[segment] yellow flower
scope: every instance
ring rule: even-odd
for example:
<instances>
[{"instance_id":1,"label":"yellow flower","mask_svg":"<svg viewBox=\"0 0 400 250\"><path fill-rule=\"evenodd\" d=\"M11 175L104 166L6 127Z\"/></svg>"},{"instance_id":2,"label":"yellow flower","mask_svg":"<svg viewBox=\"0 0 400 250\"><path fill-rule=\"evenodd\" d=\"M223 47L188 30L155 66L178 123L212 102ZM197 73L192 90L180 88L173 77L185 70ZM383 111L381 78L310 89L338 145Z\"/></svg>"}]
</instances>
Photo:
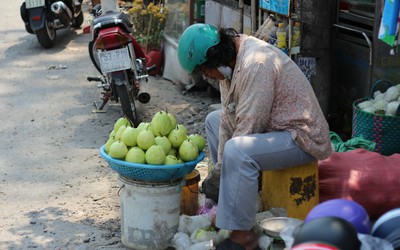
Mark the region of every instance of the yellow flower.
<instances>
[{"instance_id":1,"label":"yellow flower","mask_svg":"<svg viewBox=\"0 0 400 250\"><path fill-rule=\"evenodd\" d=\"M146 6L144 5L142 0L135 0L133 4L133 8L128 11L131 20L133 24L133 30L132 34L137 40L143 48L153 48L160 47L162 42L163 37L163 33L165 22L168 12L167 8L166 8L161 4L155 4L151 2Z\"/></svg>"}]
</instances>

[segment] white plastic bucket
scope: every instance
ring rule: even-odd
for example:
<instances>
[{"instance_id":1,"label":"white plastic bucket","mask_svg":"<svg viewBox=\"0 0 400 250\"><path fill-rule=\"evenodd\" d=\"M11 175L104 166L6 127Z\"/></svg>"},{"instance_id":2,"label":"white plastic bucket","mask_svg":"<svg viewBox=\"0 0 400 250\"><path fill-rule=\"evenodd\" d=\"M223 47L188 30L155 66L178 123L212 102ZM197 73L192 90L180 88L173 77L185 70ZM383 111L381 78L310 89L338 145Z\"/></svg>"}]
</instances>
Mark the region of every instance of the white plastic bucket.
<instances>
[{"instance_id":1,"label":"white plastic bucket","mask_svg":"<svg viewBox=\"0 0 400 250\"><path fill-rule=\"evenodd\" d=\"M173 182L153 183L132 180L119 175L119 179L123 184L120 191L121 213L121 242L127 247L139 250L158 250L165 249L170 246L171 240L177 231L178 227L180 212L180 203L182 186L184 183L181 179Z\"/></svg>"}]
</instances>

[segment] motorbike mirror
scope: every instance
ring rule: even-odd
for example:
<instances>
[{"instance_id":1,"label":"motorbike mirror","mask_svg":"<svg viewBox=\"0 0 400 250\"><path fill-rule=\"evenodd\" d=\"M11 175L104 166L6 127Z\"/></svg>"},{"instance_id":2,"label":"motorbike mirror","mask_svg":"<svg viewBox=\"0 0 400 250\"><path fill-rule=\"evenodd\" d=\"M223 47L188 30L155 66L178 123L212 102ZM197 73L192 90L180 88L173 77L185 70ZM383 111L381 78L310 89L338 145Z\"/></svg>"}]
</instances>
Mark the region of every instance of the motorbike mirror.
<instances>
[{"instance_id":1,"label":"motorbike mirror","mask_svg":"<svg viewBox=\"0 0 400 250\"><path fill-rule=\"evenodd\" d=\"M98 4L94 6L89 12L91 14L95 16L96 17L102 14L102 9L101 4Z\"/></svg>"}]
</instances>

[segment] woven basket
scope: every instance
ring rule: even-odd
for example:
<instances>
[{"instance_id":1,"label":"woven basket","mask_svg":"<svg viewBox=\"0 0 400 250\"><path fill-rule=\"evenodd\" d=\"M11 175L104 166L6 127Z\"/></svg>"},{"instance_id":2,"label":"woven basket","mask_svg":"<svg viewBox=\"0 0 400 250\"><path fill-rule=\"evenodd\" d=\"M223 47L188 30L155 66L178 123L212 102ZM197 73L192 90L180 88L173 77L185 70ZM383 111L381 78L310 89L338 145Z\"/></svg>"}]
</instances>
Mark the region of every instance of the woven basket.
<instances>
[{"instance_id":1,"label":"woven basket","mask_svg":"<svg viewBox=\"0 0 400 250\"><path fill-rule=\"evenodd\" d=\"M395 153L400 153L400 116L392 116L369 113L364 111L357 107L358 104L362 102L370 99L370 97L364 97L366 98L359 99L353 102L352 132L352 138L357 137L363 137L364 139L372 141L376 143L375 152L381 153L383 155L391 155ZM375 87L380 82L377 82L374 86L372 90L374 93Z\"/></svg>"},{"instance_id":2,"label":"woven basket","mask_svg":"<svg viewBox=\"0 0 400 250\"><path fill-rule=\"evenodd\" d=\"M112 169L123 176L134 180L152 182L163 182L170 181L183 178L193 170L199 162L203 160L205 156L203 152L200 152L198 158L193 161L187 162L181 164L169 165L156 165L142 164L132 163L121 160L115 159L109 156L104 150L104 144L100 149L100 153L103 158L107 161Z\"/></svg>"}]
</instances>

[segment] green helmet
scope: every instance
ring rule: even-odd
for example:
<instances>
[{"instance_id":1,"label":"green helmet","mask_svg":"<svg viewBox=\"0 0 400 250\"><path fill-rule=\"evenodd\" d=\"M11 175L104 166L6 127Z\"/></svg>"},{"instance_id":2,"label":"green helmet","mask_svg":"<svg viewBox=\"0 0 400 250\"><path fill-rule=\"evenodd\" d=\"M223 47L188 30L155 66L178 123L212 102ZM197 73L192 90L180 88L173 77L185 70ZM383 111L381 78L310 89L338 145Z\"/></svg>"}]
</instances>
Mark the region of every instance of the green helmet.
<instances>
[{"instance_id":1,"label":"green helmet","mask_svg":"<svg viewBox=\"0 0 400 250\"><path fill-rule=\"evenodd\" d=\"M220 42L220 38L218 30L216 27L208 24L202 24L194 24L188 27L183 33L179 41L178 48L178 58L181 65L184 70L190 74L191 74L196 66L202 64L207 61L206 53L209 48L216 45Z\"/></svg>"}]
</instances>

